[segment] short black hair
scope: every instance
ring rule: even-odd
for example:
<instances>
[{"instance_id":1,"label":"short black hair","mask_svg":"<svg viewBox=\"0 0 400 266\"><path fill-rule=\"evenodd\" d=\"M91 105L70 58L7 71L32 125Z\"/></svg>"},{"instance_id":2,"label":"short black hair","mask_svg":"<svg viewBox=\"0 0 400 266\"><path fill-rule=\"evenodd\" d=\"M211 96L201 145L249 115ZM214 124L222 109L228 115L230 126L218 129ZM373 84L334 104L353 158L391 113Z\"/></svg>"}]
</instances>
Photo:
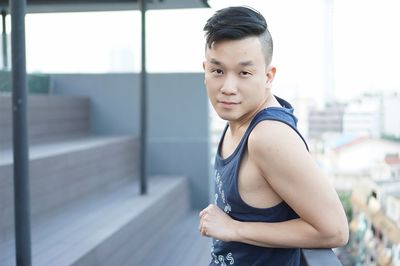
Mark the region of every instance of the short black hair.
<instances>
[{"instance_id":1,"label":"short black hair","mask_svg":"<svg viewBox=\"0 0 400 266\"><path fill-rule=\"evenodd\" d=\"M224 40L238 40L253 36L259 37L265 57L266 65L270 64L272 60L273 50L273 43L271 35L268 29L268 26L264 17L256 10L249 7L239 6L235 7L228 7L217 11L213 16L208 19L204 28L206 39L206 44L209 49L216 42Z\"/></svg>"}]
</instances>

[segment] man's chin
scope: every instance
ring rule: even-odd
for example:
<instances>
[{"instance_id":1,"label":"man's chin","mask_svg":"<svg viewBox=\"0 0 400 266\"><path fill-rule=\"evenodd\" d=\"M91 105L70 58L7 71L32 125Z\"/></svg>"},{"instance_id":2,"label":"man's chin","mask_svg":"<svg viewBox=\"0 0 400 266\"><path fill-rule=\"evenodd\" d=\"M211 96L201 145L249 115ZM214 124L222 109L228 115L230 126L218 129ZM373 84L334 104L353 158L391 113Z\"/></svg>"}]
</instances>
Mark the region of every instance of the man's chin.
<instances>
[{"instance_id":1,"label":"man's chin","mask_svg":"<svg viewBox=\"0 0 400 266\"><path fill-rule=\"evenodd\" d=\"M235 120L235 116L233 114L221 113L217 113L220 118L224 120L229 121Z\"/></svg>"}]
</instances>

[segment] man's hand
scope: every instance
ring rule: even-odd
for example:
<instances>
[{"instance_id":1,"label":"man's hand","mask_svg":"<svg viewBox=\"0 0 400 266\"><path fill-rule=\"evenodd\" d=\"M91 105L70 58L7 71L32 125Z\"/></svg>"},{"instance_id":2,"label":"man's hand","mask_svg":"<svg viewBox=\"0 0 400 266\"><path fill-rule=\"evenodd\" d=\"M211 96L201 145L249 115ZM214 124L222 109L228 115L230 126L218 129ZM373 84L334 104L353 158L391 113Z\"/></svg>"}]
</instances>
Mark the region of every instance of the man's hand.
<instances>
[{"instance_id":1,"label":"man's hand","mask_svg":"<svg viewBox=\"0 0 400 266\"><path fill-rule=\"evenodd\" d=\"M236 225L238 222L234 220L227 214L218 207L212 204L211 204L199 213L200 220L199 225L199 231L203 236L212 237L219 240L227 242L233 241L236 231Z\"/></svg>"}]
</instances>

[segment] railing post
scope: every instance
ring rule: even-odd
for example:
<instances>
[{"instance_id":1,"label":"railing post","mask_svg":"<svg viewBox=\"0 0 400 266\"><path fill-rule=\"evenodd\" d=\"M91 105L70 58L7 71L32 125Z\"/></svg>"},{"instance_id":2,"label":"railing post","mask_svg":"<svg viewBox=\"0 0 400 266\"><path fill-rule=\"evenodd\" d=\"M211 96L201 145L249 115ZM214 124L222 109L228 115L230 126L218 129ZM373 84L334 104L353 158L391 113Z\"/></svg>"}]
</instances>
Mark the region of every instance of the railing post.
<instances>
[{"instance_id":1,"label":"railing post","mask_svg":"<svg viewBox=\"0 0 400 266\"><path fill-rule=\"evenodd\" d=\"M140 105L141 103L140 122L140 184L140 194L143 195L147 193L147 171L146 167L147 147L147 101L148 103L147 94L147 83L146 60L146 0L140 0L141 20L141 61L140 90L141 98Z\"/></svg>"},{"instance_id":2,"label":"railing post","mask_svg":"<svg viewBox=\"0 0 400 266\"><path fill-rule=\"evenodd\" d=\"M8 45L7 41L6 22L7 11L3 10L1 11L2 21L2 46L3 64L3 69L8 69Z\"/></svg>"},{"instance_id":3,"label":"railing post","mask_svg":"<svg viewBox=\"0 0 400 266\"><path fill-rule=\"evenodd\" d=\"M13 138L14 194L15 218L16 265L31 266L31 247L30 224L30 206L29 183L29 156L27 132L27 88L26 65L25 42L25 20L26 0L10 0L11 28L12 67L12 88Z\"/></svg>"}]
</instances>

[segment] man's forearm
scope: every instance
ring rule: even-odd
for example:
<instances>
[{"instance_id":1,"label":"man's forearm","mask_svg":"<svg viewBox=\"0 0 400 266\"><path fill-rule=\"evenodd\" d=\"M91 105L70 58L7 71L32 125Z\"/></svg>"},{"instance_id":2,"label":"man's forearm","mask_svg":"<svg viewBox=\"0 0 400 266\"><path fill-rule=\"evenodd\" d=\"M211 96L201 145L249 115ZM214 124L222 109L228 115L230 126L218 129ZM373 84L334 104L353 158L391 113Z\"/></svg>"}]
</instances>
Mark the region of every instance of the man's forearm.
<instances>
[{"instance_id":1,"label":"man's forearm","mask_svg":"<svg viewBox=\"0 0 400 266\"><path fill-rule=\"evenodd\" d=\"M301 218L282 222L273 223L253 222L243 222L235 221L234 232L232 241L241 242L254 245L266 247L288 248L292 247L307 248L331 248L344 245L347 241L347 232L334 232L326 233L319 231Z\"/></svg>"}]
</instances>

